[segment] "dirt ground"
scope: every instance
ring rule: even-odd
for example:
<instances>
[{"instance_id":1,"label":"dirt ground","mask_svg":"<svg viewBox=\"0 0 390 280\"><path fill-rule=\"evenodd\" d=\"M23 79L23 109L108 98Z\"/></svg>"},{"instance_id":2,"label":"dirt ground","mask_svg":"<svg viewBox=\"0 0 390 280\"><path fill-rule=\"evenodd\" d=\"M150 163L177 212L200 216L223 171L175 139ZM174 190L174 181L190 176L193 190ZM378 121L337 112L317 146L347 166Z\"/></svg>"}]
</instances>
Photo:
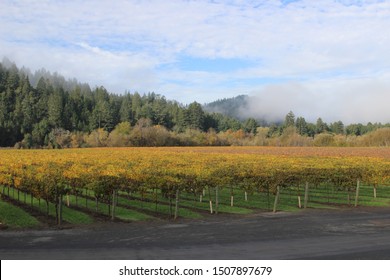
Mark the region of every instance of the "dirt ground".
<instances>
[{"instance_id":1,"label":"dirt ground","mask_svg":"<svg viewBox=\"0 0 390 280\"><path fill-rule=\"evenodd\" d=\"M319 210L309 209L299 212L258 213L244 216L240 215L213 215L200 220L161 221L124 223L103 223L92 226L63 229L12 231L6 230L0 231L0 260L43 259L67 260L78 259L151 259L264 259L269 260L294 259L390 259L390 208L373 208L361 207L335 210Z\"/></svg>"}]
</instances>

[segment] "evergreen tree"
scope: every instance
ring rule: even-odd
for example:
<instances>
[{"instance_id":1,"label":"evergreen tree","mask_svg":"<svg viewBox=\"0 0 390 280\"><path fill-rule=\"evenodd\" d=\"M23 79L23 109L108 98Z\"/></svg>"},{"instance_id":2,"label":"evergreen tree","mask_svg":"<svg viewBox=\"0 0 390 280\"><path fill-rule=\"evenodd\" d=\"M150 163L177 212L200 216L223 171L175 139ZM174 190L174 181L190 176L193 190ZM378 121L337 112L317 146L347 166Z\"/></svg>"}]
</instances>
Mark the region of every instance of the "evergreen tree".
<instances>
[{"instance_id":1,"label":"evergreen tree","mask_svg":"<svg viewBox=\"0 0 390 280\"><path fill-rule=\"evenodd\" d=\"M339 121L335 122L330 125L330 129L333 133L338 134L344 134L344 126L343 122Z\"/></svg>"},{"instance_id":2,"label":"evergreen tree","mask_svg":"<svg viewBox=\"0 0 390 280\"><path fill-rule=\"evenodd\" d=\"M356 124L352 124L347 126L346 129L346 133L349 135L353 135L357 136L362 135L363 127L364 126L360 123Z\"/></svg>"},{"instance_id":3,"label":"evergreen tree","mask_svg":"<svg viewBox=\"0 0 390 280\"><path fill-rule=\"evenodd\" d=\"M158 96L157 95L153 102L152 109L153 113L153 117L152 119L154 123L154 124L161 125L166 126L164 127L169 127L169 125L167 119L168 115L167 110L167 103L165 99L165 98Z\"/></svg>"},{"instance_id":4,"label":"evergreen tree","mask_svg":"<svg viewBox=\"0 0 390 280\"><path fill-rule=\"evenodd\" d=\"M306 121L305 118L301 117L299 117L296 119L296 123L295 125L297 129L297 133L301 135L307 135L308 133L308 126Z\"/></svg>"},{"instance_id":5,"label":"evergreen tree","mask_svg":"<svg viewBox=\"0 0 390 280\"><path fill-rule=\"evenodd\" d=\"M204 122L205 114L200 104L196 102L192 102L184 112L184 126L187 128L193 129L204 130Z\"/></svg>"},{"instance_id":6,"label":"evergreen tree","mask_svg":"<svg viewBox=\"0 0 390 280\"><path fill-rule=\"evenodd\" d=\"M296 125L295 124L295 116L293 112L291 110L286 116L285 118L284 125L285 128L292 126Z\"/></svg>"},{"instance_id":7,"label":"evergreen tree","mask_svg":"<svg viewBox=\"0 0 390 280\"><path fill-rule=\"evenodd\" d=\"M316 134L324 133L325 132L329 130L327 124L320 118L318 118L316 124Z\"/></svg>"},{"instance_id":8,"label":"evergreen tree","mask_svg":"<svg viewBox=\"0 0 390 280\"><path fill-rule=\"evenodd\" d=\"M63 122L64 98L62 89L60 90L55 90L54 93L49 96L47 104L48 108L48 121L50 125L51 126L57 128L63 127Z\"/></svg>"},{"instance_id":9,"label":"evergreen tree","mask_svg":"<svg viewBox=\"0 0 390 280\"><path fill-rule=\"evenodd\" d=\"M132 98L132 103L131 101L132 109L132 123L133 125L140 119L142 103L141 97L138 92L135 92Z\"/></svg>"},{"instance_id":10,"label":"evergreen tree","mask_svg":"<svg viewBox=\"0 0 390 280\"><path fill-rule=\"evenodd\" d=\"M257 124L256 120L252 118L248 118L243 125L243 128L246 133L250 133L254 135L256 135L257 131L258 124Z\"/></svg>"},{"instance_id":11,"label":"evergreen tree","mask_svg":"<svg viewBox=\"0 0 390 280\"><path fill-rule=\"evenodd\" d=\"M120 122L127 122L131 123L132 119L132 105L131 98L130 94L127 94L123 96L121 104L119 113L120 117Z\"/></svg>"}]
</instances>

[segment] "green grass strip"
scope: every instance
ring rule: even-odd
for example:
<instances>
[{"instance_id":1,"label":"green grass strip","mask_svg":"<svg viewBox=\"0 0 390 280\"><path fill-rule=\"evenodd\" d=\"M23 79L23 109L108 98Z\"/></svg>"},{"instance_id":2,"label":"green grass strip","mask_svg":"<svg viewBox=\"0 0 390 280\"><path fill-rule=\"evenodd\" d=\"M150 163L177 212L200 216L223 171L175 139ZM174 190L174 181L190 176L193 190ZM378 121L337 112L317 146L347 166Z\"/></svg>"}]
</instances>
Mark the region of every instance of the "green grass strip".
<instances>
[{"instance_id":1,"label":"green grass strip","mask_svg":"<svg viewBox=\"0 0 390 280\"><path fill-rule=\"evenodd\" d=\"M62 212L63 221L73 224L90 224L94 222L94 219L89 215L85 213L66 207L64 202L63 204L63 214ZM32 196L32 207L36 208L41 212L45 214L47 210L46 207L46 203L42 198L40 201L36 198ZM20 192L19 197L19 202L27 202L24 204L31 206L31 195ZM53 203L49 203L49 215L55 218L55 206ZM12 188L9 193L11 199L18 200L17 190L13 191ZM26 194L26 200L24 197ZM7 192L4 193L7 194Z\"/></svg>"},{"instance_id":2,"label":"green grass strip","mask_svg":"<svg viewBox=\"0 0 390 280\"><path fill-rule=\"evenodd\" d=\"M115 206L115 217L123 220L130 221L141 221L153 219L153 217L149 215L130 209L124 208L125 207ZM78 197L77 202L77 206L80 207L87 208L91 210L96 210L96 203L94 198L88 197L87 198L83 197ZM106 203L99 201L98 204L98 212L109 216L108 207ZM76 197L73 195L69 195L69 201L71 205L76 205ZM93 191L89 191L87 195L93 195Z\"/></svg>"},{"instance_id":3,"label":"green grass strip","mask_svg":"<svg viewBox=\"0 0 390 280\"><path fill-rule=\"evenodd\" d=\"M6 225L10 227L11 228L28 228L35 227L39 225L40 225L39 221L34 217L29 214L22 209L9 203L2 200L0 200L0 219L1 223Z\"/></svg>"},{"instance_id":4,"label":"green grass strip","mask_svg":"<svg viewBox=\"0 0 390 280\"><path fill-rule=\"evenodd\" d=\"M118 196L118 207L122 207L128 209L126 206L137 209L131 211L142 211L144 210L152 212L158 213L169 216L170 212L169 205L161 203L157 203L157 209L155 202L146 201L142 201L139 199L133 199L133 196L128 197L123 197L123 195L127 196L126 192L119 191L120 196ZM202 216L197 213L184 208L179 208L179 217L188 218L201 218ZM90 189L87 193L84 189L83 192L84 195L93 196L94 192ZM152 196L147 198L152 200ZM138 197L141 198L141 196ZM171 210L174 211L174 209Z\"/></svg>"},{"instance_id":5,"label":"green grass strip","mask_svg":"<svg viewBox=\"0 0 390 280\"><path fill-rule=\"evenodd\" d=\"M135 200L128 199L123 197L118 197L118 203L122 205L127 205L142 210L146 210L170 216L169 215L171 214L171 210L169 205L158 203L151 202L141 201L137 199ZM181 201L180 200L178 214L179 217L196 219L197 218L202 218L202 215L193 211L189 210L190 209L180 207L181 203ZM174 210L174 204L172 207L172 213Z\"/></svg>"},{"instance_id":6,"label":"green grass strip","mask_svg":"<svg viewBox=\"0 0 390 280\"><path fill-rule=\"evenodd\" d=\"M204 198L203 202L195 201L193 195L182 192L180 196L179 203L179 216L191 218L198 218L202 217L202 215L183 207L188 207L196 209L207 212L209 211L209 201ZM224 213L239 214L248 214L253 213L253 210L247 208L234 206L232 207L229 205L224 204L220 201L218 209L218 212ZM154 202L148 202L137 200L131 200L130 205L136 207L140 207L141 209L147 207L148 210L155 211L156 206ZM159 203L158 206L158 211L162 210L164 214L169 214L169 205L168 204L170 200L159 195L157 200L166 204ZM153 200L155 195L155 193L144 193L144 197ZM142 198L141 194L137 193L132 193L131 196L141 199ZM213 210L215 213L215 201L213 201ZM174 205L174 198L172 202ZM122 194L126 194L123 191Z\"/></svg>"}]
</instances>

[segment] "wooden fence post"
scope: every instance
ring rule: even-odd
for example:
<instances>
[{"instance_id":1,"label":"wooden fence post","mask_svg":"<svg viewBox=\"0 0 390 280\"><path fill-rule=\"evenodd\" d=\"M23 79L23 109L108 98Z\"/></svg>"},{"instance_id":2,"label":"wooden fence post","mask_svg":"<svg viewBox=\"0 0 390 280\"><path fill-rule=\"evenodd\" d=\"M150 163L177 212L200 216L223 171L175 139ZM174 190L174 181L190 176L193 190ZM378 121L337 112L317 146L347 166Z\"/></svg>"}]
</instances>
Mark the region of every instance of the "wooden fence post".
<instances>
[{"instance_id":1,"label":"wooden fence post","mask_svg":"<svg viewBox=\"0 0 390 280\"><path fill-rule=\"evenodd\" d=\"M276 212L277 206L279 200L280 192L280 186L277 186L277 192L275 198L273 210L274 214Z\"/></svg>"},{"instance_id":2,"label":"wooden fence post","mask_svg":"<svg viewBox=\"0 0 390 280\"><path fill-rule=\"evenodd\" d=\"M304 203L304 207L306 210L308 202L309 186L308 182L307 181L305 185L305 190Z\"/></svg>"},{"instance_id":3,"label":"wooden fence post","mask_svg":"<svg viewBox=\"0 0 390 280\"><path fill-rule=\"evenodd\" d=\"M213 213L213 207L212 203L211 190L209 186L208 188L209 198L210 212L212 215Z\"/></svg>"},{"instance_id":4,"label":"wooden fence post","mask_svg":"<svg viewBox=\"0 0 390 280\"><path fill-rule=\"evenodd\" d=\"M360 185L360 181L358 178L357 183L356 189L355 202L355 207L359 206L358 205L359 191Z\"/></svg>"},{"instance_id":5,"label":"wooden fence post","mask_svg":"<svg viewBox=\"0 0 390 280\"><path fill-rule=\"evenodd\" d=\"M218 214L219 198L219 188L217 185L215 192L216 190L216 197L215 206L215 210L216 214Z\"/></svg>"},{"instance_id":6,"label":"wooden fence post","mask_svg":"<svg viewBox=\"0 0 390 280\"><path fill-rule=\"evenodd\" d=\"M62 194L59 195L59 199L58 204L60 204L56 207L60 208L58 210L58 226L61 226L62 222Z\"/></svg>"},{"instance_id":7,"label":"wooden fence post","mask_svg":"<svg viewBox=\"0 0 390 280\"><path fill-rule=\"evenodd\" d=\"M115 189L113 189L112 196L112 211L111 215L112 213L111 220L113 221L115 218L115 214L116 198L116 193Z\"/></svg>"},{"instance_id":8,"label":"wooden fence post","mask_svg":"<svg viewBox=\"0 0 390 280\"><path fill-rule=\"evenodd\" d=\"M174 219L176 220L178 216L179 204L179 189L177 189L176 192L175 208Z\"/></svg>"}]
</instances>

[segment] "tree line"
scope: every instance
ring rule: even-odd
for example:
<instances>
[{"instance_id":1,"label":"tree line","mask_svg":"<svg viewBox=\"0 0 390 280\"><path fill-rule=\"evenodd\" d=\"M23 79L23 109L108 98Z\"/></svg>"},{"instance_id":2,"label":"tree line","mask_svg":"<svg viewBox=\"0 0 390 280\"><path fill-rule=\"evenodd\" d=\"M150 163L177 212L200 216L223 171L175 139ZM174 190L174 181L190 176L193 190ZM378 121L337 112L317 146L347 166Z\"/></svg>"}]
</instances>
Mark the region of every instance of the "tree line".
<instances>
[{"instance_id":1,"label":"tree line","mask_svg":"<svg viewBox=\"0 0 390 280\"><path fill-rule=\"evenodd\" d=\"M218 132L230 129L234 131L245 129L245 123L218 113L205 113L200 104L195 102L185 106L175 101L168 100L163 96L153 93L143 94L126 92L122 95L110 93L102 86L93 89L87 84L83 84L73 80L67 81L56 73L52 75L45 71L39 71L45 75L36 80L36 85L32 85L29 71L23 68L19 70L14 63L8 68L0 63L0 146L13 146L18 143L26 147L41 147L50 145L53 138L59 134L70 133L85 136L103 130L107 133L111 133L119 124L124 123L133 127L137 125L142 128L154 126L164 127L167 131L179 134L189 130L204 132L214 130ZM121 125L117 130L121 131L125 125Z\"/></svg>"},{"instance_id":2,"label":"tree line","mask_svg":"<svg viewBox=\"0 0 390 280\"><path fill-rule=\"evenodd\" d=\"M296 134L306 138L307 146L318 135L326 133L337 135L352 135L359 136L389 125L375 124L344 126L341 121L328 125L319 119L316 124L307 123L303 117L296 118L292 112L288 113L284 122L260 128L259 121L252 118L243 120L221 113L205 111L202 105L196 102L186 105L173 101L153 92L145 94L127 92L121 95L110 93L102 86L93 89L87 84L72 80L67 80L56 73L52 74L43 69L33 73L25 68L18 69L15 64L2 62L0 68L0 146L24 148L51 147L55 148L99 146L160 146L195 145L279 145L277 139L284 138L287 132L291 135L291 127L295 127L292 135Z\"/></svg>"}]
</instances>

